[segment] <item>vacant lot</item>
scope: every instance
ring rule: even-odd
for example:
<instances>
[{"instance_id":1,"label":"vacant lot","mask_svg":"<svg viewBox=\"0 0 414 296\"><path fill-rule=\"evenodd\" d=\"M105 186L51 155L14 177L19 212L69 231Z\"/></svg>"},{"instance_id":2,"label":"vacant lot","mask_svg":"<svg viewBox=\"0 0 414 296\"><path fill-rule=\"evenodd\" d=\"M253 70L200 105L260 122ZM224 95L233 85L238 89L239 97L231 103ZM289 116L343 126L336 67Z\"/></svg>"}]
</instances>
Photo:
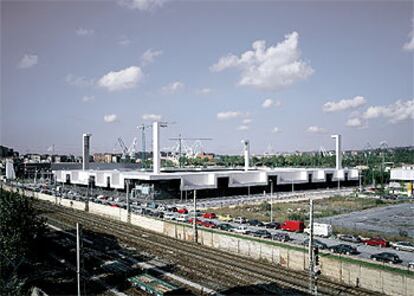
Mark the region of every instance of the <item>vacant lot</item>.
<instances>
[{"instance_id":1,"label":"vacant lot","mask_svg":"<svg viewBox=\"0 0 414 296\"><path fill-rule=\"evenodd\" d=\"M327 217L359 211L367 209L397 204L403 201L387 201L368 198L342 197L336 196L327 199L323 199L314 201L314 212L315 218L320 218ZM263 221L270 221L270 203L264 202L262 204L256 205L247 205L232 207L225 207L218 209L210 210L218 214L229 214L234 217L239 216L243 216L249 219L257 219ZM273 220L281 222L287 219L295 219L307 221L309 214L309 202L293 202L289 203L273 203Z\"/></svg>"}]
</instances>

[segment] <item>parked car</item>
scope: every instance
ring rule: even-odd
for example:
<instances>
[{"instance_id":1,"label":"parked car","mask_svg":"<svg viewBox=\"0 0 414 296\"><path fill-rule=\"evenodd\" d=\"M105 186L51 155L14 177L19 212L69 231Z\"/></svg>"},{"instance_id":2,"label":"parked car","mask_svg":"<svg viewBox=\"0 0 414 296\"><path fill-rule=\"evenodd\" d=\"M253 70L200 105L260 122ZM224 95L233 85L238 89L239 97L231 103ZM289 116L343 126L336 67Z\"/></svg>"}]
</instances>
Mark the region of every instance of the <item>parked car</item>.
<instances>
[{"instance_id":1,"label":"parked car","mask_svg":"<svg viewBox=\"0 0 414 296\"><path fill-rule=\"evenodd\" d=\"M201 225L208 228L216 228L216 224L210 221L202 221Z\"/></svg>"},{"instance_id":2,"label":"parked car","mask_svg":"<svg viewBox=\"0 0 414 296\"><path fill-rule=\"evenodd\" d=\"M319 240L315 239L314 238L313 243L314 246L319 248L320 249L326 249L328 248L327 244L324 243ZM309 244L309 238L308 238L304 240L303 244L306 246L310 245Z\"/></svg>"},{"instance_id":3,"label":"parked car","mask_svg":"<svg viewBox=\"0 0 414 296\"><path fill-rule=\"evenodd\" d=\"M231 231L235 228L233 226L227 223L221 223L223 224L219 224L217 227L218 229L226 231Z\"/></svg>"},{"instance_id":4,"label":"parked car","mask_svg":"<svg viewBox=\"0 0 414 296\"><path fill-rule=\"evenodd\" d=\"M242 224L247 223L247 219L243 217L238 217L234 219L233 222L236 223Z\"/></svg>"},{"instance_id":5,"label":"parked car","mask_svg":"<svg viewBox=\"0 0 414 296\"><path fill-rule=\"evenodd\" d=\"M169 220L175 220L176 218L176 214L172 212L165 212L164 215L164 219Z\"/></svg>"},{"instance_id":6,"label":"parked car","mask_svg":"<svg viewBox=\"0 0 414 296\"><path fill-rule=\"evenodd\" d=\"M218 215L218 219L221 221L227 222L231 222L233 219L234 218L230 215Z\"/></svg>"},{"instance_id":7,"label":"parked car","mask_svg":"<svg viewBox=\"0 0 414 296\"><path fill-rule=\"evenodd\" d=\"M408 251L414 252L414 244L410 242L406 241L400 241L398 242L390 243L391 246L397 250Z\"/></svg>"},{"instance_id":8,"label":"parked car","mask_svg":"<svg viewBox=\"0 0 414 296\"><path fill-rule=\"evenodd\" d=\"M271 233L266 230L262 229L254 231L253 230L250 234L255 237L266 238L272 238Z\"/></svg>"},{"instance_id":9,"label":"parked car","mask_svg":"<svg viewBox=\"0 0 414 296\"><path fill-rule=\"evenodd\" d=\"M233 232L241 234L248 234L250 232L247 226L241 225L233 229Z\"/></svg>"},{"instance_id":10,"label":"parked car","mask_svg":"<svg viewBox=\"0 0 414 296\"><path fill-rule=\"evenodd\" d=\"M199 220L200 219L195 218L195 224L199 225L203 225L203 221ZM193 224L194 222L194 218L190 218L189 220L188 218L188 223Z\"/></svg>"},{"instance_id":11,"label":"parked car","mask_svg":"<svg viewBox=\"0 0 414 296\"><path fill-rule=\"evenodd\" d=\"M272 229L279 229L280 227L280 223L276 222L272 221L274 222L265 223L265 228Z\"/></svg>"},{"instance_id":12,"label":"parked car","mask_svg":"<svg viewBox=\"0 0 414 296\"><path fill-rule=\"evenodd\" d=\"M207 212L202 215L204 217L202 218L210 219L214 219L216 218L216 214L211 212Z\"/></svg>"},{"instance_id":13,"label":"parked car","mask_svg":"<svg viewBox=\"0 0 414 296\"><path fill-rule=\"evenodd\" d=\"M337 236L339 239L347 242L356 243L361 243L362 241L359 237L349 234L341 234Z\"/></svg>"},{"instance_id":14,"label":"parked car","mask_svg":"<svg viewBox=\"0 0 414 296\"><path fill-rule=\"evenodd\" d=\"M272 236L272 240L278 240L276 241L286 242L290 240L291 239L289 235L285 233L274 233Z\"/></svg>"},{"instance_id":15,"label":"parked car","mask_svg":"<svg viewBox=\"0 0 414 296\"><path fill-rule=\"evenodd\" d=\"M176 219L177 221L182 222L187 222L189 217L188 214L179 214L177 218Z\"/></svg>"},{"instance_id":16,"label":"parked car","mask_svg":"<svg viewBox=\"0 0 414 296\"><path fill-rule=\"evenodd\" d=\"M367 245L374 246L378 246L382 248L383 247L388 247L389 245L388 241L385 240L385 239L378 237L374 238L373 238L366 240L364 240L364 244Z\"/></svg>"},{"instance_id":17,"label":"parked car","mask_svg":"<svg viewBox=\"0 0 414 296\"><path fill-rule=\"evenodd\" d=\"M185 208L181 208L176 211L180 214L188 214L188 210Z\"/></svg>"},{"instance_id":18,"label":"parked car","mask_svg":"<svg viewBox=\"0 0 414 296\"><path fill-rule=\"evenodd\" d=\"M256 219L252 219L254 220L249 220L248 223L249 225L254 226L258 226L260 227L265 225L260 221Z\"/></svg>"},{"instance_id":19,"label":"parked car","mask_svg":"<svg viewBox=\"0 0 414 296\"><path fill-rule=\"evenodd\" d=\"M335 253L351 255L350 254L356 255L354 254L359 254L359 253L356 248L350 245L344 244L338 244L340 245L330 246L329 249L330 251Z\"/></svg>"},{"instance_id":20,"label":"parked car","mask_svg":"<svg viewBox=\"0 0 414 296\"><path fill-rule=\"evenodd\" d=\"M318 223L313 223L313 233L315 236L328 237L332 235L332 225L328 224ZM310 226L308 226L308 227L304 229L304 232L308 234L310 234Z\"/></svg>"},{"instance_id":21,"label":"parked car","mask_svg":"<svg viewBox=\"0 0 414 296\"><path fill-rule=\"evenodd\" d=\"M287 220L281 225L280 229L283 230L293 232L303 232L304 228L304 224L303 221L295 220Z\"/></svg>"},{"instance_id":22,"label":"parked car","mask_svg":"<svg viewBox=\"0 0 414 296\"><path fill-rule=\"evenodd\" d=\"M381 252L383 253L374 254L369 257L373 260L394 264L401 263L402 261L397 254L396 254L389 252Z\"/></svg>"},{"instance_id":23,"label":"parked car","mask_svg":"<svg viewBox=\"0 0 414 296\"><path fill-rule=\"evenodd\" d=\"M408 263L408 268L410 269L414 269L414 261L412 261Z\"/></svg>"},{"instance_id":24,"label":"parked car","mask_svg":"<svg viewBox=\"0 0 414 296\"><path fill-rule=\"evenodd\" d=\"M197 210L194 212L194 210L192 210L188 212L189 216L192 217L198 217L202 216L202 215L201 211Z\"/></svg>"}]
</instances>

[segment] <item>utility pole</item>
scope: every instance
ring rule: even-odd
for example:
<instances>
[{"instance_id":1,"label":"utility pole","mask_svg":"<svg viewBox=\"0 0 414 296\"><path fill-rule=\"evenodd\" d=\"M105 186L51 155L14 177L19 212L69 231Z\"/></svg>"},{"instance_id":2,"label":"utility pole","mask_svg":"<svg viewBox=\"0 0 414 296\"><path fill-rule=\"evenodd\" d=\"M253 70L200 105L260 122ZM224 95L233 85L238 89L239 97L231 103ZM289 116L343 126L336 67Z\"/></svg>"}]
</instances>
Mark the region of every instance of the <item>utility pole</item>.
<instances>
[{"instance_id":1,"label":"utility pole","mask_svg":"<svg viewBox=\"0 0 414 296\"><path fill-rule=\"evenodd\" d=\"M194 212L193 223L193 231L194 241L196 244L198 240L197 235L197 229L196 218L197 220L196 211L196 190L194 190L194 195L193 193L194 198L193 202L194 206L194 210L193 214Z\"/></svg>"},{"instance_id":2,"label":"utility pole","mask_svg":"<svg viewBox=\"0 0 414 296\"><path fill-rule=\"evenodd\" d=\"M313 200L311 197L309 200L309 230L310 228L309 237L308 253L309 261L309 293L312 295L317 295L317 272L315 269L318 260L315 256L314 237L313 238L314 234L313 211Z\"/></svg>"},{"instance_id":3,"label":"utility pole","mask_svg":"<svg viewBox=\"0 0 414 296\"><path fill-rule=\"evenodd\" d=\"M81 296L81 247L82 249L81 241L82 243L81 234L82 228L81 224L77 223L76 224L76 234L77 232L76 241L76 248L77 268L77 295L80 296Z\"/></svg>"},{"instance_id":4,"label":"utility pole","mask_svg":"<svg viewBox=\"0 0 414 296\"><path fill-rule=\"evenodd\" d=\"M127 221L129 224L130 220L130 205L129 194L130 196L129 192L130 180L125 180L126 186L126 195L127 211Z\"/></svg>"},{"instance_id":5,"label":"utility pole","mask_svg":"<svg viewBox=\"0 0 414 296\"><path fill-rule=\"evenodd\" d=\"M270 179L271 191L271 196L270 211L271 212L270 217L270 221L272 224L273 220L273 180Z\"/></svg>"}]
</instances>

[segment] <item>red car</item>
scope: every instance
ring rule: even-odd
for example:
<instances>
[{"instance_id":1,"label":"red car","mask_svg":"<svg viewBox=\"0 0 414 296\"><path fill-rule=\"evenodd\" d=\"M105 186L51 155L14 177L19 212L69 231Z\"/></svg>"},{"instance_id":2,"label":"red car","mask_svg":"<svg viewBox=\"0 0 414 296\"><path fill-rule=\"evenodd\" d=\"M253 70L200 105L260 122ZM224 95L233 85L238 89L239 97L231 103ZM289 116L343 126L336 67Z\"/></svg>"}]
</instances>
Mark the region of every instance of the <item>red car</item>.
<instances>
[{"instance_id":1,"label":"red car","mask_svg":"<svg viewBox=\"0 0 414 296\"><path fill-rule=\"evenodd\" d=\"M204 222L198 219L196 219L195 222L197 225L203 225ZM194 220L194 218L191 218L187 221L191 224L193 224Z\"/></svg>"},{"instance_id":2,"label":"red car","mask_svg":"<svg viewBox=\"0 0 414 296\"><path fill-rule=\"evenodd\" d=\"M216 214L214 213L207 213L209 212L203 214L203 218L210 219L214 219L216 218Z\"/></svg>"},{"instance_id":3,"label":"red car","mask_svg":"<svg viewBox=\"0 0 414 296\"><path fill-rule=\"evenodd\" d=\"M180 214L188 214L188 210L185 208L181 208L176 211Z\"/></svg>"},{"instance_id":4,"label":"red car","mask_svg":"<svg viewBox=\"0 0 414 296\"><path fill-rule=\"evenodd\" d=\"M388 241L385 240L385 239L378 237L376 238L372 238L364 241L364 244L367 245L374 246L378 246L382 248L383 247L388 247L389 245Z\"/></svg>"},{"instance_id":5,"label":"red car","mask_svg":"<svg viewBox=\"0 0 414 296\"><path fill-rule=\"evenodd\" d=\"M208 228L215 228L216 226L217 225L209 221L203 221L201 225Z\"/></svg>"}]
</instances>

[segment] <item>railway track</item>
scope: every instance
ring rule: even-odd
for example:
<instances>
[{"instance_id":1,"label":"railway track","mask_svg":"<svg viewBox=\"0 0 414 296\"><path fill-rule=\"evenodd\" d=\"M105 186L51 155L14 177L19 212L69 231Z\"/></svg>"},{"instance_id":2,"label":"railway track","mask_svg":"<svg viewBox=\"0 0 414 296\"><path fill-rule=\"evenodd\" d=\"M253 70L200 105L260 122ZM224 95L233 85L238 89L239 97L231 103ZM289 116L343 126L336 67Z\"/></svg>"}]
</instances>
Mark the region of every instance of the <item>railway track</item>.
<instances>
[{"instance_id":1,"label":"railway track","mask_svg":"<svg viewBox=\"0 0 414 296\"><path fill-rule=\"evenodd\" d=\"M180 265L190 267L190 271L202 271L205 277L222 281L227 284L222 289L229 288L234 285L243 286L256 284L255 289L262 294L278 294L277 289L266 283L272 283L288 291L297 291L295 295L308 293L308 276L306 272L290 271L276 266L247 259L238 255L221 251L185 241L179 240L146 230L118 221L87 213L61 207L45 202L36 201L35 206L41 210L49 210L45 215L73 225L77 222L82 223L86 228L114 235L127 243L140 246L148 250L161 251L161 255L171 258ZM357 288L345 287L337 283L332 282L324 278L320 278L318 284L318 291L320 295L376 295L378 294ZM207 273L211 266L215 268Z\"/></svg>"}]
</instances>

